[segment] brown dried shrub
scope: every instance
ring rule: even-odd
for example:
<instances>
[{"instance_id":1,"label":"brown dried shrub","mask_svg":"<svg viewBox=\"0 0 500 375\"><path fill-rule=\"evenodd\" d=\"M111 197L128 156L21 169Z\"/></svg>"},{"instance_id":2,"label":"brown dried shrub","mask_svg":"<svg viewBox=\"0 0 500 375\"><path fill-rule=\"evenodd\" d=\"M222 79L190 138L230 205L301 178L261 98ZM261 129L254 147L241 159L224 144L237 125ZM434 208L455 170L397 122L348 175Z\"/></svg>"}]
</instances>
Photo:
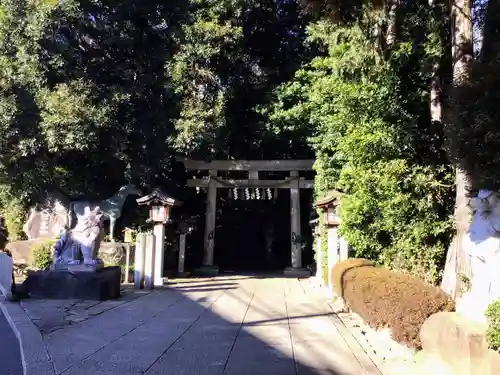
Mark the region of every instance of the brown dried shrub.
<instances>
[{"instance_id":1,"label":"brown dried shrub","mask_svg":"<svg viewBox=\"0 0 500 375\"><path fill-rule=\"evenodd\" d=\"M342 282L345 272L353 268L367 266L374 266L374 262L361 258L349 258L349 259L342 261L338 263L332 268L331 273L331 278L333 286L333 291L338 297L343 297L343 290L342 288L343 282Z\"/></svg>"},{"instance_id":2,"label":"brown dried shrub","mask_svg":"<svg viewBox=\"0 0 500 375\"><path fill-rule=\"evenodd\" d=\"M438 288L430 286L420 279L416 277L383 268L365 266L350 268L343 274L342 287L344 299L349 308L356 313L371 327L376 329L387 328L391 330L393 339L410 347L420 349L421 345L419 336L420 328L428 317L440 311L455 311L454 301Z\"/></svg>"}]
</instances>

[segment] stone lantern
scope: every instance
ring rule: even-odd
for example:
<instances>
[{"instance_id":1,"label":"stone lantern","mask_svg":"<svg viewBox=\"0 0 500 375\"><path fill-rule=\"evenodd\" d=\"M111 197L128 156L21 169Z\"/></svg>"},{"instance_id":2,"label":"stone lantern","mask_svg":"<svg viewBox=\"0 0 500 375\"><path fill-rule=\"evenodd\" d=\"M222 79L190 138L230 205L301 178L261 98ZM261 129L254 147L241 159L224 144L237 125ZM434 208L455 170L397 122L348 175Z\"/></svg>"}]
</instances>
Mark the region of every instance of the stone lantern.
<instances>
[{"instance_id":1,"label":"stone lantern","mask_svg":"<svg viewBox=\"0 0 500 375\"><path fill-rule=\"evenodd\" d=\"M323 198L318 200L315 205L323 211L323 220L324 224L328 227L338 227L340 224L340 218L338 215L338 210L341 194L336 191L330 191L328 195Z\"/></svg>"},{"instance_id":2,"label":"stone lantern","mask_svg":"<svg viewBox=\"0 0 500 375\"><path fill-rule=\"evenodd\" d=\"M346 243L338 234L338 228L341 222L338 212L339 205L341 197L341 193L337 191L330 191L325 197L320 199L316 202L315 206L321 210L323 214L323 224L327 227L328 241L327 249L328 267L328 281L331 286L331 270L335 264L348 258L348 248ZM320 251L318 258L318 269L323 268L323 256ZM319 250L322 244L318 244Z\"/></svg>"},{"instance_id":3,"label":"stone lantern","mask_svg":"<svg viewBox=\"0 0 500 375\"><path fill-rule=\"evenodd\" d=\"M164 285L163 271L164 259L164 248L165 226L169 221L173 207L182 205L182 202L173 198L158 188L151 193L136 200L139 206L149 206L149 217L148 222L152 222L154 226L153 231L154 239L148 241L147 239L143 241L146 245L145 264L146 268L150 267L153 274L148 276L153 280L154 286L160 286ZM136 246L136 251L139 250ZM150 266L152 262L153 267Z\"/></svg>"}]
</instances>

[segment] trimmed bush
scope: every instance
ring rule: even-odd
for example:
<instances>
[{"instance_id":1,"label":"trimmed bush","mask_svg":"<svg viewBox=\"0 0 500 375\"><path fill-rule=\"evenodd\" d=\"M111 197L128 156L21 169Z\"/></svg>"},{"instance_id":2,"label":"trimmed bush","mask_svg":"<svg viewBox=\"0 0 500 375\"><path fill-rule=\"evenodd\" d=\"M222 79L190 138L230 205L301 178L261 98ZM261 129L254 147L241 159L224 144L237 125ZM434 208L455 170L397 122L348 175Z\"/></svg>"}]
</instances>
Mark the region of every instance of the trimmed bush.
<instances>
[{"instance_id":1,"label":"trimmed bush","mask_svg":"<svg viewBox=\"0 0 500 375\"><path fill-rule=\"evenodd\" d=\"M345 272L353 268L367 266L374 266L374 262L366 259L360 258L351 258L344 261L338 263L333 267L331 271L333 288L333 292L338 296L343 298L343 287L342 289L343 282L342 282Z\"/></svg>"},{"instance_id":2,"label":"trimmed bush","mask_svg":"<svg viewBox=\"0 0 500 375\"><path fill-rule=\"evenodd\" d=\"M487 340L489 348L496 351L500 351L500 298L491 303L486 310L485 315L488 321Z\"/></svg>"},{"instance_id":3,"label":"trimmed bush","mask_svg":"<svg viewBox=\"0 0 500 375\"><path fill-rule=\"evenodd\" d=\"M44 270L48 268L53 262L53 254L52 247L55 241L47 241L45 242L36 244L30 247L30 268L34 270Z\"/></svg>"},{"instance_id":4,"label":"trimmed bush","mask_svg":"<svg viewBox=\"0 0 500 375\"><path fill-rule=\"evenodd\" d=\"M440 311L455 311L455 304L443 291L427 284L419 278L406 274L372 266L361 266L348 268L343 274L342 283L343 297L348 307L357 314L371 327L376 329L387 328L391 330L393 339L412 348L421 349L421 344L419 336L420 329L427 318Z\"/></svg>"}]
</instances>

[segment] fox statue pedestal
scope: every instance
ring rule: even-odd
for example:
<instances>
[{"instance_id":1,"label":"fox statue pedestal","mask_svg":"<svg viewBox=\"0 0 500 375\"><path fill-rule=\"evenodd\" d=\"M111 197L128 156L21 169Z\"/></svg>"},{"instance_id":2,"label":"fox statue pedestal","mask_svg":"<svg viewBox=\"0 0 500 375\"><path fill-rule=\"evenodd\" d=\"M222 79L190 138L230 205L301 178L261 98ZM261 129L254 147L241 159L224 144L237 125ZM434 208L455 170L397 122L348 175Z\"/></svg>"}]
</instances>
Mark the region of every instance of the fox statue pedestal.
<instances>
[{"instance_id":1,"label":"fox statue pedestal","mask_svg":"<svg viewBox=\"0 0 500 375\"><path fill-rule=\"evenodd\" d=\"M54 299L68 299L97 300L101 301L118 298L120 294L121 268L117 266L115 267L104 267L93 271L79 269L55 270L39 271L29 272L26 280L22 285L23 291L29 294L31 298Z\"/></svg>"},{"instance_id":2,"label":"fox statue pedestal","mask_svg":"<svg viewBox=\"0 0 500 375\"><path fill-rule=\"evenodd\" d=\"M103 262L97 258L98 251L103 234L101 223L102 215L97 208L92 211L87 209L84 216L80 218L74 229L64 231L53 247L53 265L47 270L29 272L26 280L22 285L23 292L33 298L62 299L105 300L120 297L121 267L104 267Z\"/></svg>"}]
</instances>

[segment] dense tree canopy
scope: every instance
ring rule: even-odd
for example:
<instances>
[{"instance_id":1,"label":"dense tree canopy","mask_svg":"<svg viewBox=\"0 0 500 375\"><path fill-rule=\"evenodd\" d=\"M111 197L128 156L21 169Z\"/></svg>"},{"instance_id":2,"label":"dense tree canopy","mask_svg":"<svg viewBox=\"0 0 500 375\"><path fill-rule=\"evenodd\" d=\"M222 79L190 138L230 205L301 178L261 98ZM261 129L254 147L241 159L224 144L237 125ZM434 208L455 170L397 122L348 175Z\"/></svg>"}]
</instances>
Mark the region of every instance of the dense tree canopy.
<instances>
[{"instance_id":1,"label":"dense tree canopy","mask_svg":"<svg viewBox=\"0 0 500 375\"><path fill-rule=\"evenodd\" d=\"M124 182L133 182L148 187L169 180L183 179L172 170L173 154L181 153L203 158L251 157L256 158L312 154L300 135L284 143L275 133L268 133L259 114L252 108L267 101L267 93L289 77L311 52L303 43L307 19L295 1L206 0L137 2L133 1L21 0L1 0L0 5L0 82L2 89L0 100L0 181L3 193L4 207L15 198L27 203L41 188L57 186L70 196L95 196L112 194Z\"/></svg>"},{"instance_id":2,"label":"dense tree canopy","mask_svg":"<svg viewBox=\"0 0 500 375\"><path fill-rule=\"evenodd\" d=\"M106 0L0 0L0 207L12 229L21 223L25 205L42 189L55 185L71 196L100 196L113 193L123 182L132 182L147 188L168 181L182 186L184 177L172 161L179 154L200 158L316 158L316 196L335 188L342 191L342 232L356 254L437 281L451 236L455 173L469 188L498 188L499 134L497 130L498 42L497 2L476 1L472 10L468 1L412 1L264 0L178 0L145 2ZM471 11L483 49L473 55ZM461 187L456 200L464 208Z\"/></svg>"},{"instance_id":3,"label":"dense tree canopy","mask_svg":"<svg viewBox=\"0 0 500 375\"><path fill-rule=\"evenodd\" d=\"M324 21L311 25L309 29L309 40L321 42L327 52L326 56L318 57L296 73L295 79L277 90L275 104L269 111L270 123L296 127L307 126L316 130L311 142L316 153L316 193L321 196L334 188L342 191L344 195L341 205L342 233L357 255L376 260L384 264L419 274L432 281L438 278L451 232L450 211L453 203L451 198L452 188L451 168L443 148L443 131L432 124L429 107L431 65L437 41L430 39L425 41L426 27L416 28L413 20L401 26L401 39L388 59L375 39L365 32L371 21L365 21L346 26ZM403 11L419 16L419 6L411 6ZM430 22L424 15L420 22Z\"/></svg>"}]
</instances>

